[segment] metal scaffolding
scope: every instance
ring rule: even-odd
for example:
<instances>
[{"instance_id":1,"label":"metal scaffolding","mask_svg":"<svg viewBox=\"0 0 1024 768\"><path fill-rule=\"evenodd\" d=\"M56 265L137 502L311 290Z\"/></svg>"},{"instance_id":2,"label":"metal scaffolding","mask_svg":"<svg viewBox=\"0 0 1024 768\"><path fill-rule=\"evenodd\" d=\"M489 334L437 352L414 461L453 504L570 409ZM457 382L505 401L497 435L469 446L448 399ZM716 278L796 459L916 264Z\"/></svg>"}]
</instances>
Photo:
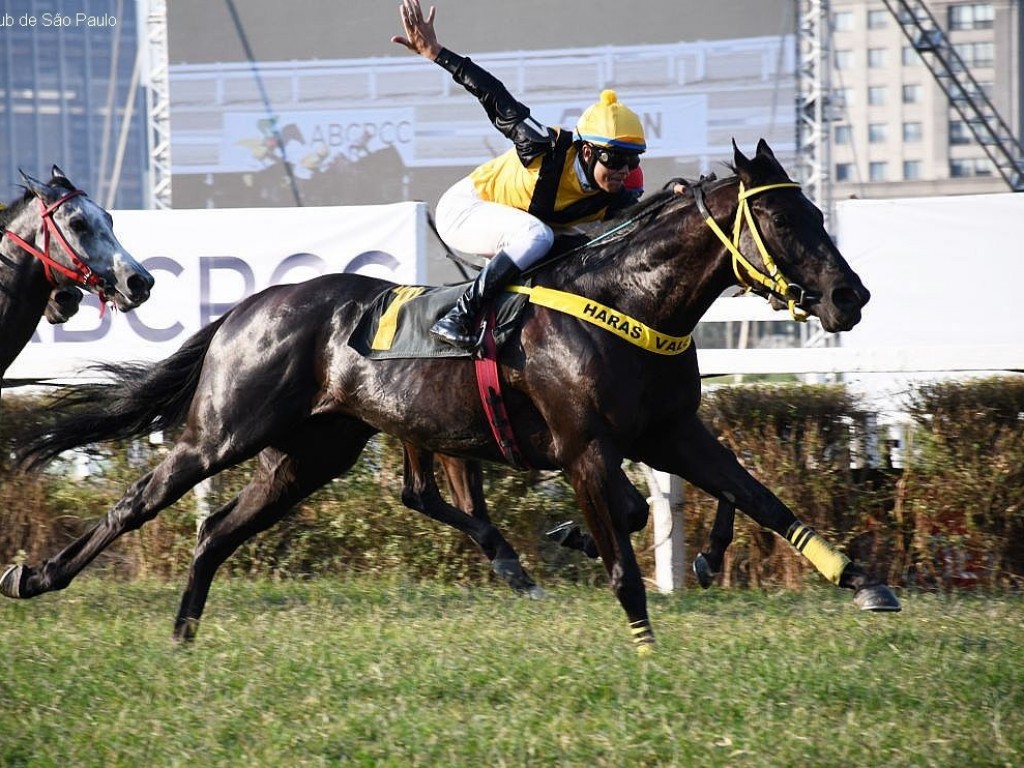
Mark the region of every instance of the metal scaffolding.
<instances>
[{"instance_id":1,"label":"metal scaffolding","mask_svg":"<svg viewBox=\"0 0 1024 768\"><path fill-rule=\"evenodd\" d=\"M825 214L826 229L831 225L832 207L830 177L830 129L831 60L829 26L829 0L796 0L797 37L797 74L796 155L798 180L802 183L805 193Z\"/></svg>"},{"instance_id":2,"label":"metal scaffolding","mask_svg":"<svg viewBox=\"0 0 1024 768\"><path fill-rule=\"evenodd\" d=\"M170 95L169 91L166 0L138 0L138 17L144 30L139 52L142 63L142 85L146 88L149 191L149 207L160 209L172 208L170 120Z\"/></svg>"}]
</instances>

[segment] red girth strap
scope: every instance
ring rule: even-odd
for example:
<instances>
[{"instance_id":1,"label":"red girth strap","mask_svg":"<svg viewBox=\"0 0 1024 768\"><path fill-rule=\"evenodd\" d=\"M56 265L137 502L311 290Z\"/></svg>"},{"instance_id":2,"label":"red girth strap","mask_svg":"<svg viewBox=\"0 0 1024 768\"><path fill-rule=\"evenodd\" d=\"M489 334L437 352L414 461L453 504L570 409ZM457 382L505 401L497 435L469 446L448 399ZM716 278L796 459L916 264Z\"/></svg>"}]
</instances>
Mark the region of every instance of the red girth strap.
<instances>
[{"instance_id":1,"label":"red girth strap","mask_svg":"<svg viewBox=\"0 0 1024 768\"><path fill-rule=\"evenodd\" d=\"M494 438L503 456L512 466L525 469L529 467L517 443L503 398L497 365L497 353L493 330L495 319L495 313L492 307L486 319L480 354L475 361L475 368L479 392L484 411Z\"/></svg>"}]
</instances>

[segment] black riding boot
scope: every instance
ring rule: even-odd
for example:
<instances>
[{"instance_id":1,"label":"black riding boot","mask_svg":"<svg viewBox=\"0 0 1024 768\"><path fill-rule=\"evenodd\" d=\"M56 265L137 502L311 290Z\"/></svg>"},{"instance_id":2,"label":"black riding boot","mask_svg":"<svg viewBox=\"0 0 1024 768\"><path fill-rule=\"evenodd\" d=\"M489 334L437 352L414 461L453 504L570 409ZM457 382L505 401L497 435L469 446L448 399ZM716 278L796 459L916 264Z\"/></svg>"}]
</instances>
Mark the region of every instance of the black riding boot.
<instances>
[{"instance_id":1,"label":"black riding boot","mask_svg":"<svg viewBox=\"0 0 1024 768\"><path fill-rule=\"evenodd\" d=\"M521 275L521 271L506 253L500 252L488 261L474 281L459 298L453 308L432 326L430 333L450 345L470 350L475 349L480 337L476 330L476 320L481 311L488 302L500 293L503 288Z\"/></svg>"}]
</instances>

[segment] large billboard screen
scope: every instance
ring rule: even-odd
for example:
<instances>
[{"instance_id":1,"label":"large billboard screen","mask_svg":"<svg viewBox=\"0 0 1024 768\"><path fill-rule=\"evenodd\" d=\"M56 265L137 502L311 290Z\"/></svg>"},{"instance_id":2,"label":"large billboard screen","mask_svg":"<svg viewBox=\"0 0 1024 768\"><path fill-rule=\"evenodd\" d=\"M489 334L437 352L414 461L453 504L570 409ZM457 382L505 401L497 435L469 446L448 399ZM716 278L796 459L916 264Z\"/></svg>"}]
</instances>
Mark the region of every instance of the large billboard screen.
<instances>
[{"instance_id":1,"label":"large billboard screen","mask_svg":"<svg viewBox=\"0 0 1024 768\"><path fill-rule=\"evenodd\" d=\"M178 0L168 5L173 194L175 208L360 204L416 199L433 203L448 186L476 165L506 150L510 144L491 126L479 104L440 68L390 42L391 35L401 33L397 4L366 0L289 3ZM670 178L724 170L734 139L750 153L759 138L766 138L785 164L793 155L796 76L794 4L788 0L696 2L689 0L644 0L631 6L628 23L622 23L622 5L604 0L569 7L534 1L513 3L479 2L439 4L436 26L441 44L470 57L496 75L543 123L570 127L603 88L611 88L644 119L650 147L644 166L649 189Z\"/></svg>"}]
</instances>

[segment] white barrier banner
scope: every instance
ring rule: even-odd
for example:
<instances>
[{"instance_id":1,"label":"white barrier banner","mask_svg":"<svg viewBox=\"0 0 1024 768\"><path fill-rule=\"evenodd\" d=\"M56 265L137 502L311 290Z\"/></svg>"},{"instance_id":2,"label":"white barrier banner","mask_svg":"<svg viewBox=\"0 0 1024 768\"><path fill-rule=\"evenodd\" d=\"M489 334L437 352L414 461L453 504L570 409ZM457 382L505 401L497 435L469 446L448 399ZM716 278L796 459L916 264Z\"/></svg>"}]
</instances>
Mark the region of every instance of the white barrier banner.
<instances>
[{"instance_id":1,"label":"white barrier banner","mask_svg":"<svg viewBox=\"0 0 1024 768\"><path fill-rule=\"evenodd\" d=\"M51 326L43 319L31 341L5 375L7 379L70 378L89 364L102 361L157 360L169 356L193 333L248 296L273 284L296 283L329 272L357 272L403 283L421 283L425 278L426 204L409 202L388 205L342 207L146 211L114 211L114 230L125 248L156 277L152 298L131 313L106 312L100 317L98 299L87 295L77 315L64 325Z\"/></svg>"}]
</instances>

